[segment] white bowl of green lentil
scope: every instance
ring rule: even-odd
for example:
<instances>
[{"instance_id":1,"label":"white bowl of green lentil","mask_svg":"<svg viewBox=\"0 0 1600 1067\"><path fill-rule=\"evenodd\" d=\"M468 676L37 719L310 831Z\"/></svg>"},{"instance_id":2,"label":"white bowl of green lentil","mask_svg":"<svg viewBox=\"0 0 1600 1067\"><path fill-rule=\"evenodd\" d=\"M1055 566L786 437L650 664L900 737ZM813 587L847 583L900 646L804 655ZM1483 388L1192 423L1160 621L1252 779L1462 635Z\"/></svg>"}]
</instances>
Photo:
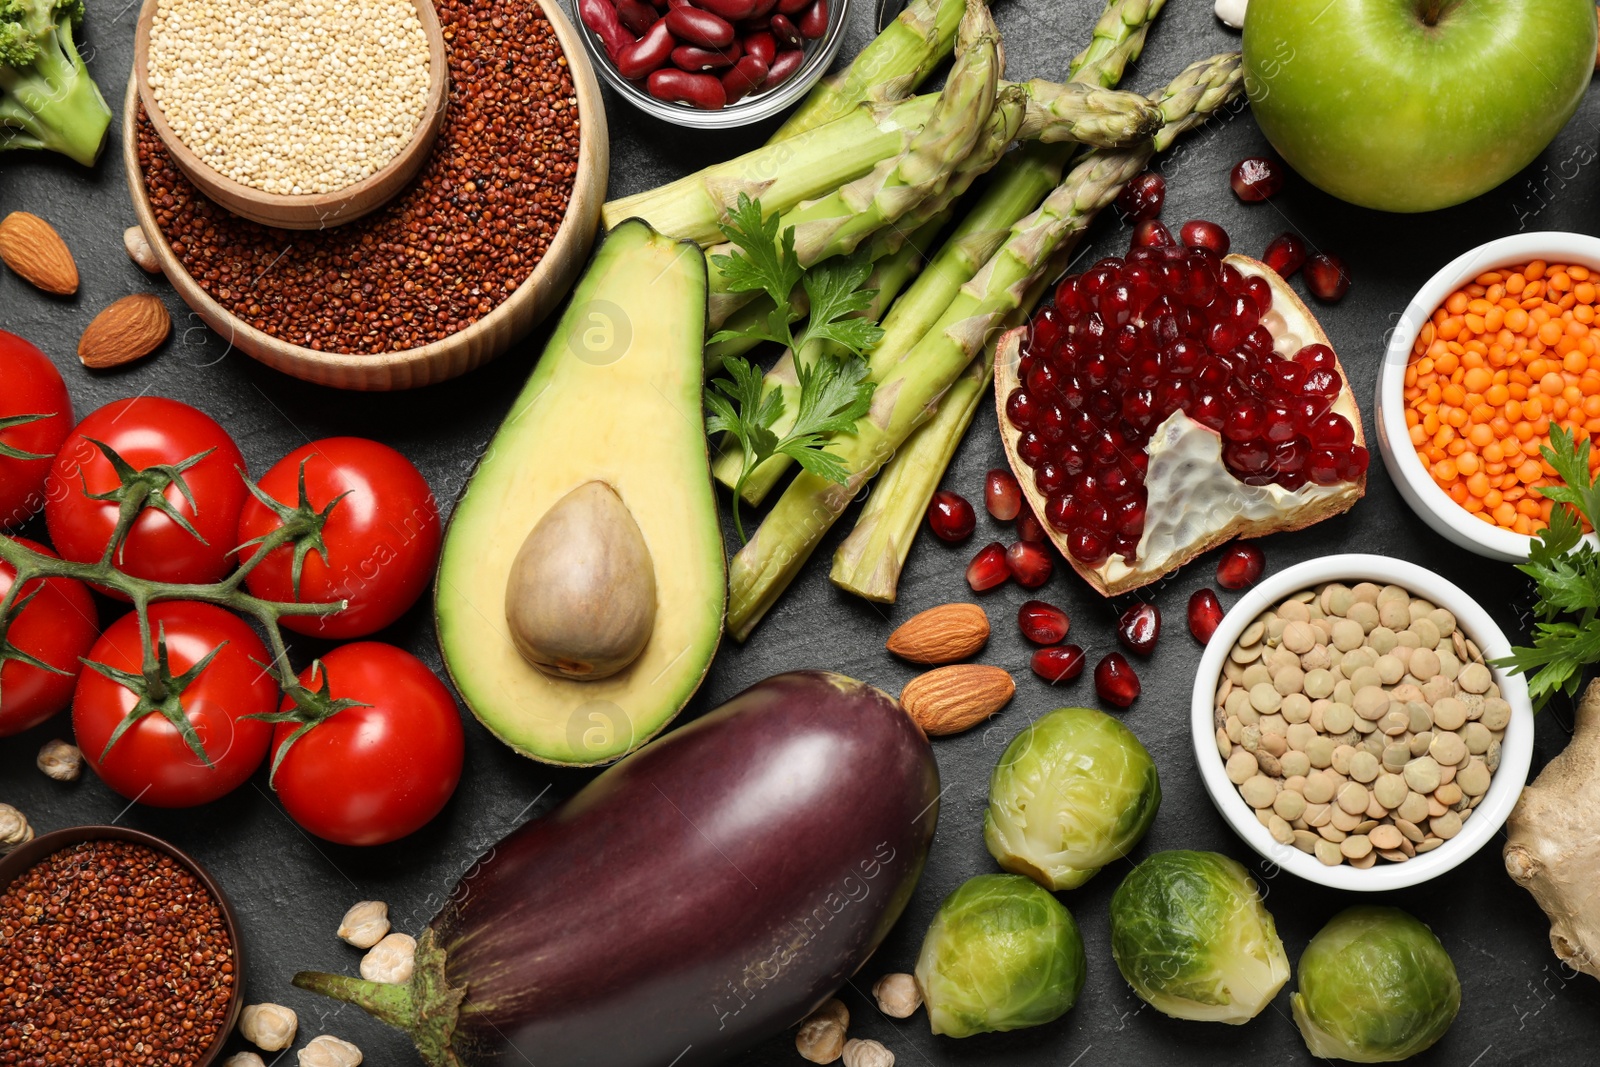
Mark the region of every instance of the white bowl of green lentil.
<instances>
[{"instance_id":1,"label":"white bowl of green lentil","mask_svg":"<svg viewBox=\"0 0 1600 1067\"><path fill-rule=\"evenodd\" d=\"M1393 890L1436 878L1462 863L1495 837L1521 793L1532 758L1533 716L1525 682L1487 663L1509 653L1509 641L1492 619L1465 591L1423 567L1390 557L1349 553L1307 561L1270 576L1251 590L1227 613L1203 654L1192 695L1192 736L1203 783L1222 817L1262 858L1306 880L1337 889L1368 892ZM1400 662L1406 673L1376 680L1342 676L1344 654L1357 655L1355 675L1364 667L1381 674L1405 633L1416 633L1416 643ZM1330 679L1352 687L1352 703L1371 685L1383 692L1383 709L1358 710L1320 696ZM1298 599L1309 618L1280 619L1279 633L1247 634L1265 614ZM1265 667L1281 703L1264 713L1255 709L1276 703L1226 665ZM1434 689L1408 673L1415 650L1437 635L1439 648L1423 668ZM1336 704L1351 729L1334 739L1323 718ZM1389 724L1388 711L1406 719L1426 712L1429 719L1415 735L1405 722ZM1314 611L1329 623L1344 622L1340 649L1312 615ZM1374 832L1403 860L1377 858L1366 868L1350 865L1380 855ZM1377 790L1397 777L1406 795L1381 802ZM1399 815L1400 805L1421 803L1428 814L1418 823ZM1382 756L1351 743L1352 738L1384 737ZM1358 599L1373 609L1356 611L1357 642L1346 614ZM1409 622L1403 631L1384 625L1402 607ZM1420 749L1390 761L1391 750L1421 740ZM1332 823L1334 813L1360 820L1345 831ZM1474 779L1469 791L1454 779L1469 766ZM1329 588L1331 601L1313 595L1314 609L1304 595ZM1285 653L1300 663L1283 678ZM1243 767L1239 752L1261 760L1256 767ZM1330 667L1306 658L1319 651L1330 658ZM1364 751L1367 767L1349 767L1350 760ZM1488 728L1506 719L1497 740ZM1318 858L1316 840L1330 855ZM1387 841L1398 835L1410 848ZM1376 818L1370 805L1387 808ZM1349 773L1338 771L1341 754Z\"/></svg>"},{"instance_id":2,"label":"white bowl of green lentil","mask_svg":"<svg viewBox=\"0 0 1600 1067\"><path fill-rule=\"evenodd\" d=\"M1449 261L1420 288L1391 332L1376 389L1375 416L1378 448L1390 476L1407 504L1427 525L1454 544L1488 558L1512 562L1526 561L1532 539L1470 512L1441 486L1419 455L1407 419L1406 378L1423 330L1431 330L1434 314L1456 290L1473 283L1486 273L1535 261L1581 265L1600 275L1600 238L1584 234L1552 231L1519 234L1487 242Z\"/></svg>"}]
</instances>

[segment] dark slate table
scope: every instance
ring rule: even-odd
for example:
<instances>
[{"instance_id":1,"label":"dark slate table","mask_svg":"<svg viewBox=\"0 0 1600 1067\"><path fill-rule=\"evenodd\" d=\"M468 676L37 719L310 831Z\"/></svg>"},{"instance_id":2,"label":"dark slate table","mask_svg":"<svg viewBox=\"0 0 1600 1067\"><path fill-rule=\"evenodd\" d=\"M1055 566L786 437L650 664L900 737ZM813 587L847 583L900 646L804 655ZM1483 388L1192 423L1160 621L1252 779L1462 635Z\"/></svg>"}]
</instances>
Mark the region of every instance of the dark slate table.
<instances>
[{"instance_id":1,"label":"dark slate table","mask_svg":"<svg viewBox=\"0 0 1600 1067\"><path fill-rule=\"evenodd\" d=\"M255 473L303 442L333 434L367 435L397 446L419 465L446 507L455 499L540 349L538 335L468 378L418 392L367 396L307 386L254 363L202 326L166 285L141 273L122 253L121 231L133 222L119 150L109 150L93 172L52 156L0 155L0 214L24 208L54 221L76 253L84 278L77 298L47 298L11 276L0 278L0 325L41 345L63 369L80 415L110 400L146 392L180 399L206 410L233 432ZM327 1031L356 1042L376 1067L420 1064L403 1037L358 1012L292 989L287 980L301 967L353 972L359 955L333 937L341 912L359 898L387 899L397 929L418 933L474 858L523 820L541 815L592 777L526 761L467 718L467 766L459 793L436 822L407 841L364 851L333 846L300 833L271 796L264 771L233 795L202 809L172 812L129 806L90 775L66 787L33 769L39 745L70 730L65 717L0 743L0 798L25 810L39 831L112 820L170 838L210 867L240 908L248 957L248 998L284 1002L301 1013L302 1040ZM1053 1026L957 1041L929 1036L924 1015L902 1022L879 1017L866 992L879 973L910 968L936 903L969 876L994 869L980 837L987 776L1002 747L1029 718L1064 703L1094 702L1087 677L1054 692L1027 671L1028 650L1009 622L1025 591L1010 585L984 598L997 629L984 657L1016 674L1018 697L991 725L934 745L947 789L931 860L916 896L889 941L843 993L856 1019L851 1034L882 1040L905 1066L1308 1062L1289 1015L1289 986L1259 1018L1241 1028L1173 1021L1148 1008L1122 983L1109 954L1105 911L1123 867L1063 896L1085 933L1090 973L1077 1008ZM1590 99L1556 142L1529 168L1498 190L1462 207L1422 217L1381 216L1336 202L1297 178L1269 205L1241 206L1227 190L1227 173L1238 159L1268 150L1248 112L1194 134L1167 167L1169 222L1207 216L1229 228L1236 248L1257 253L1286 227L1347 258L1355 281L1350 297L1320 315L1352 378L1372 435L1370 400L1388 332L1420 283L1449 258L1484 240L1530 228L1600 232L1595 160L1600 99ZM1544 915L1503 872L1497 843L1436 882L1378 898L1412 911L1436 930L1458 966L1465 1000L1456 1026L1419 1064L1591 1063L1600 1033L1600 984L1563 969L1549 949ZM912 552L898 605L877 607L837 592L825 578L833 547L849 528L848 516L746 646L727 641L686 720L778 670L812 667L842 671L896 691L914 674L881 647L890 626L926 606L968 595L961 574L975 547L1006 535L981 512L978 534L958 548L922 538ZM1244 861L1259 878L1293 961L1326 918L1357 899L1315 887L1265 866L1226 827L1201 788L1188 735L1189 693L1201 650L1183 631L1188 594L1214 579L1214 555L1152 588L1169 634L1141 670L1145 693L1125 718L1154 754L1164 779L1163 809L1137 855L1173 847L1217 849ZM1264 542L1271 569L1344 549L1391 553L1431 566L1475 594L1509 631L1522 631L1531 596L1512 568L1464 554L1435 535L1405 507L1376 458L1367 496L1349 515ZM643 119L608 92L614 195L639 191L759 143L768 131L700 135ZM118 373L90 374L75 363L75 341L94 313L117 296L156 291L176 315L175 337L157 357ZM1012 77L1060 76L1090 27L1097 0L996 0ZM1128 84L1153 90L1193 58L1238 46L1202 0L1173 0ZM88 56L107 98L120 103L131 61L136 2L90 0ZM1061 572L1042 593L1073 614L1073 636L1096 657L1113 646L1117 607ZM992 409L981 411L944 484L979 500L983 471L1002 462ZM382 636L441 666L427 607L421 604ZM1557 707L1539 721L1535 770L1567 742L1571 709ZM1126 247L1126 230L1107 218L1093 229L1079 264ZM787 1067L800 1062L787 1033L756 1047L742 1062ZM843 54L852 56L871 33L867 0L857 0ZM303 637L292 648L299 662L321 650Z\"/></svg>"}]
</instances>

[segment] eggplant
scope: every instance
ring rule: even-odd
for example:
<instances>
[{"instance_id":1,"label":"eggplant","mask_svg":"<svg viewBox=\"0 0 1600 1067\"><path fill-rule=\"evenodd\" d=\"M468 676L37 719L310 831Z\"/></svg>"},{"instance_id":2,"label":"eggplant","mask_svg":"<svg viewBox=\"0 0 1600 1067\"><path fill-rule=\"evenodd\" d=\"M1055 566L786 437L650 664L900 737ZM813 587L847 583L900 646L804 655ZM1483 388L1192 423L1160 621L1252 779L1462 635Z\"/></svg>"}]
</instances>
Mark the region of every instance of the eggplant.
<instances>
[{"instance_id":1,"label":"eggplant","mask_svg":"<svg viewBox=\"0 0 1600 1067\"><path fill-rule=\"evenodd\" d=\"M939 775L927 739L893 699L872 686L835 674L804 670L771 677L617 763L547 816L520 827L488 852L456 887L419 942L415 976L407 985L384 985L344 976L302 971L294 985L356 1004L409 1033L429 1067L531 1062L544 1067L681 1067L718 1062L803 1019L865 963L901 914L921 874L938 815Z\"/></svg>"}]
</instances>

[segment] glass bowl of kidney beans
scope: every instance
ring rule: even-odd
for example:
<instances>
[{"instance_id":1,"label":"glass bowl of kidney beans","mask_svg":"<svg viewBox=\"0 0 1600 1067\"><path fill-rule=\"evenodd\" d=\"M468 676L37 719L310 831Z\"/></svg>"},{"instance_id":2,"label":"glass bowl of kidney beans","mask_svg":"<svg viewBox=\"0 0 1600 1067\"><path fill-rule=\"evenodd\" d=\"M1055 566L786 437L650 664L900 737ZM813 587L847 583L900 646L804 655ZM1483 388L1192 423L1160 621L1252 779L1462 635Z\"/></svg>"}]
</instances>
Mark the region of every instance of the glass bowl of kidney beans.
<instances>
[{"instance_id":1,"label":"glass bowl of kidney beans","mask_svg":"<svg viewBox=\"0 0 1600 1067\"><path fill-rule=\"evenodd\" d=\"M595 66L612 89L640 110L674 124L708 129L731 128L769 118L799 100L830 67L840 48L848 0L574 0L581 21L581 36Z\"/></svg>"}]
</instances>

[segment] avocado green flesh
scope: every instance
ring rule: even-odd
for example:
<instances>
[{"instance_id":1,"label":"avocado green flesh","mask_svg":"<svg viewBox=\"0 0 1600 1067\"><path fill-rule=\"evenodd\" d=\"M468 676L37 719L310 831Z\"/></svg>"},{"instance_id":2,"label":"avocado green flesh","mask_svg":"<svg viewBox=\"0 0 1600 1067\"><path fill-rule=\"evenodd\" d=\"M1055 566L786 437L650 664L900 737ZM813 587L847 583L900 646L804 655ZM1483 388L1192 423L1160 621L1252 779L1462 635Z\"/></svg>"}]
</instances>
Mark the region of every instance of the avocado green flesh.
<instances>
[{"instance_id":1,"label":"avocado green flesh","mask_svg":"<svg viewBox=\"0 0 1600 1067\"><path fill-rule=\"evenodd\" d=\"M532 376L492 441L455 511L445 540L435 599L437 629L446 665L466 704L484 725L514 749L539 761L589 766L614 760L642 744L669 723L699 687L720 641L726 598L725 560L701 416L706 293L704 257L694 245L665 238L635 219L614 229L581 279ZM654 560L658 599L655 627L637 660L605 680L581 681L547 676L523 659L512 640L505 612L506 585L513 561L529 532L550 507L578 486L597 479L612 487L632 514Z\"/></svg>"}]
</instances>

